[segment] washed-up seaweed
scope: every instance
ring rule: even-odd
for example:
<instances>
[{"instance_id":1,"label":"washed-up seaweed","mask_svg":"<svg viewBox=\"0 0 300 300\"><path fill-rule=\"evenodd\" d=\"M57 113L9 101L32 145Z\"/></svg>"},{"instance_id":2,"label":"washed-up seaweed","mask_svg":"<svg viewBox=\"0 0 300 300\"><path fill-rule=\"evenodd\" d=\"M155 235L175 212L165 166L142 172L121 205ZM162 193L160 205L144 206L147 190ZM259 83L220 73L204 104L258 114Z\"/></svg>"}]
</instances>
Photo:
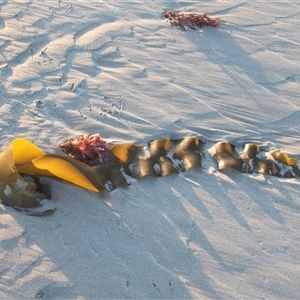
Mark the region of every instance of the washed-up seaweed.
<instances>
[{"instance_id":1,"label":"washed-up seaweed","mask_svg":"<svg viewBox=\"0 0 300 300\"><path fill-rule=\"evenodd\" d=\"M151 141L146 145L126 144L118 144L112 145L107 143L98 135L86 135L76 139L69 140L59 146L64 152L52 153L46 153L30 142L23 138L15 139L0 155L0 202L27 214L39 216L53 213L56 208L43 210L42 205L45 199L49 199L50 195L46 186L41 183L38 176L50 176L58 178L92 191L99 192L104 190L111 191L117 188L128 184L128 176L138 180L148 177L160 177L178 173L194 168L202 168L203 142L195 137L187 137L183 139L158 139ZM280 150L265 151L258 145L251 143L246 144L242 152L238 153L233 145L227 142L219 142L208 151L215 159L219 170L234 169L243 173L259 173L288 178L299 177L300 173L296 158L290 158L287 153ZM24 175L30 175L33 182L28 182L24 179Z\"/></svg>"},{"instance_id":2,"label":"washed-up seaweed","mask_svg":"<svg viewBox=\"0 0 300 300\"><path fill-rule=\"evenodd\" d=\"M1 168L0 179L0 202L27 214L36 215L45 215L53 213L55 209L42 210L36 211L31 208L39 207L44 199L49 199L49 195L37 176L47 176L59 178L89 190L96 192L104 190L112 191L116 188L127 184L126 175L139 179L149 176L164 176L181 171L187 170L193 167L201 166L201 159L202 143L199 139L190 137L181 140L161 139L150 142L148 146L130 144L116 145L109 145L98 135L86 135L77 139L69 140L60 146L65 153L46 153L30 142L23 138L15 139L0 155L0 164ZM31 175L34 182L28 182L20 175Z\"/></svg>"},{"instance_id":3,"label":"washed-up seaweed","mask_svg":"<svg viewBox=\"0 0 300 300\"><path fill-rule=\"evenodd\" d=\"M118 172L118 176L121 177L122 172L137 179L140 179L147 176L163 176L192 168L193 167L200 167L202 159L202 142L198 139L194 137L185 137L187 138L177 140L173 139L159 139L151 141L148 145L144 146L140 145L130 144L113 145L108 150L110 156L114 157L110 161L110 165L105 165L98 160L94 160L92 164L104 167L109 170L114 169L114 178ZM66 149L69 141L60 145L63 151L69 154L73 158L81 160L82 154L78 149L86 142L82 139L72 140L74 151L70 154ZM113 190L117 186L112 181L112 177L107 177L107 181L103 184ZM95 156L101 156L107 149L98 149ZM86 141L87 144L89 141L89 136L85 136ZM123 182L118 179L118 183Z\"/></svg>"},{"instance_id":4,"label":"washed-up seaweed","mask_svg":"<svg viewBox=\"0 0 300 300\"><path fill-rule=\"evenodd\" d=\"M3 204L11 206L17 209L22 209L26 212L31 208L40 206L42 200L49 198L49 195L43 191L44 187L36 179L37 185L33 182L26 182L21 176L17 168L20 165L26 164L36 157L44 155L43 151L34 145L24 139L17 139L0 154L0 165L1 169L0 176L0 200ZM55 210L46 210L46 211L35 213L31 214L38 215L49 214Z\"/></svg>"},{"instance_id":5,"label":"washed-up seaweed","mask_svg":"<svg viewBox=\"0 0 300 300\"><path fill-rule=\"evenodd\" d=\"M208 17L206 14L194 13L176 13L171 11L167 11L169 12L164 13L164 17L167 18L171 25L174 26L178 27L182 30L186 30L186 26L196 31L196 27L201 27L205 26L218 27L220 24L220 20L221 19Z\"/></svg>"},{"instance_id":6,"label":"washed-up seaweed","mask_svg":"<svg viewBox=\"0 0 300 300\"><path fill-rule=\"evenodd\" d=\"M94 165L101 164L105 166L109 166L114 164L114 158L108 150L111 146L105 141L102 138L99 134L87 135L87 134L82 136L77 139L70 139L66 142L60 145L61 149L67 154L72 157L82 162L90 165Z\"/></svg>"},{"instance_id":7,"label":"washed-up seaweed","mask_svg":"<svg viewBox=\"0 0 300 300\"><path fill-rule=\"evenodd\" d=\"M296 158L290 158L287 153L284 152L279 149L269 151L265 151L259 146L253 143L246 143L243 150L240 154L236 151L234 146L226 142L219 142L210 149L210 153L216 160L219 170L232 169L245 173L257 173L266 174L279 177L284 177L288 178L299 177L300 173Z\"/></svg>"}]
</instances>

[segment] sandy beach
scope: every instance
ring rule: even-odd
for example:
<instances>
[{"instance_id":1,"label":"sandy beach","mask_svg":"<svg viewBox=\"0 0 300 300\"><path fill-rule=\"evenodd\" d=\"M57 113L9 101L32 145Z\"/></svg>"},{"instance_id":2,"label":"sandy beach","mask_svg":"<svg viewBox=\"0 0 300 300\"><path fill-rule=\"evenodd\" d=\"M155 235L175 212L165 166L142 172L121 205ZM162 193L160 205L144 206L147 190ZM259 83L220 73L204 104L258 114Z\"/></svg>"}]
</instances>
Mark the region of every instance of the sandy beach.
<instances>
[{"instance_id":1,"label":"sandy beach","mask_svg":"<svg viewBox=\"0 0 300 300\"><path fill-rule=\"evenodd\" d=\"M159 178L131 179L130 185L118 188L111 192L96 193L54 178L41 177L41 181L50 187L52 200L46 200L45 207L57 208L52 215L40 217L29 216L0 203L0 299L300 299L300 293L300 197L300 179L278 177L261 174L245 174L232 170L220 170L208 150L222 140L234 145L239 153L245 143L255 143L266 150L279 149L300 160L300 81L299 30L300 4L296 1L151 1L64 1L10 0L0 4L0 151L4 150L14 139L24 137L48 153L61 151L59 145L68 139L98 133L111 144L133 143L143 145L154 139L166 138L179 139L189 136L196 137L205 143L202 167ZM167 11L204 13L221 21L221 26L182 30L172 26L164 16Z\"/></svg>"}]
</instances>

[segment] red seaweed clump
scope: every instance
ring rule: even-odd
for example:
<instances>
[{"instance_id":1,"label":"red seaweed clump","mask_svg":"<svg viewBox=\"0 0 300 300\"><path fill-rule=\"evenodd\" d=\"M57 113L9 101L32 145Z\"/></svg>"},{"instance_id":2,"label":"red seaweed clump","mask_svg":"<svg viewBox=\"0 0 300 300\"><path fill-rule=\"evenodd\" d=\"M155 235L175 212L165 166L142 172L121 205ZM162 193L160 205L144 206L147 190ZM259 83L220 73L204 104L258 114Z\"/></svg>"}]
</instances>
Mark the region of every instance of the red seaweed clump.
<instances>
[{"instance_id":1,"label":"red seaweed clump","mask_svg":"<svg viewBox=\"0 0 300 300\"><path fill-rule=\"evenodd\" d=\"M107 150L110 148L110 144L103 140L101 136L97 134L90 135L86 134L77 139L71 139L64 143L60 145L61 149L67 154L73 158L90 165L97 165L101 164L107 167L115 163L114 156Z\"/></svg>"},{"instance_id":2,"label":"red seaweed clump","mask_svg":"<svg viewBox=\"0 0 300 300\"><path fill-rule=\"evenodd\" d=\"M180 27L181 30L185 30L187 26L188 27L192 29L196 30L196 27L208 26L217 27L220 25L220 20L221 19L208 17L206 14L192 13L175 13L171 11L164 13L164 17L168 19L172 26L176 26Z\"/></svg>"}]
</instances>

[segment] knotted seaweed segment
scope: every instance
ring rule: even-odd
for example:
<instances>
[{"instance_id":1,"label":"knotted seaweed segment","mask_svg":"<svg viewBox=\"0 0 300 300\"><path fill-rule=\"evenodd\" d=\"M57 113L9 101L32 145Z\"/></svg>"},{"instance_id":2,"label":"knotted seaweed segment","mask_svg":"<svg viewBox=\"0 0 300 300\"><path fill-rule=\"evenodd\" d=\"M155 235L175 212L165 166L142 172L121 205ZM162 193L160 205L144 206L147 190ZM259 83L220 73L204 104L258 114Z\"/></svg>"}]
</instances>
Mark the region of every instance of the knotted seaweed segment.
<instances>
[{"instance_id":1,"label":"knotted seaweed segment","mask_svg":"<svg viewBox=\"0 0 300 300\"><path fill-rule=\"evenodd\" d=\"M164 176L182 171L188 170L193 167L201 167L203 144L198 138L192 137L187 137L183 139L159 139L151 141L148 145L122 144L112 146L108 149L90 145L90 136L86 135L78 139L69 140L65 143L60 145L63 151L73 158L83 161L82 158L87 152L83 144L89 144L89 151L95 159L86 159L85 162L95 169L97 169L97 174L101 173L101 183L107 190L111 191L119 186L127 184L126 176L130 176L138 180L145 177L154 176ZM104 157L109 158L109 164L101 162L97 157L102 157L105 162ZM70 140L73 146L70 149Z\"/></svg>"},{"instance_id":2,"label":"knotted seaweed segment","mask_svg":"<svg viewBox=\"0 0 300 300\"><path fill-rule=\"evenodd\" d=\"M291 178L300 176L300 172L296 158L290 158L288 154L278 149L269 151L265 151L259 146L253 143L246 143L243 150L240 154L235 150L235 146L227 142L219 142L212 147L209 151L210 153L216 160L219 170L230 169L234 169L240 172L247 173L258 173L281 177Z\"/></svg>"}]
</instances>

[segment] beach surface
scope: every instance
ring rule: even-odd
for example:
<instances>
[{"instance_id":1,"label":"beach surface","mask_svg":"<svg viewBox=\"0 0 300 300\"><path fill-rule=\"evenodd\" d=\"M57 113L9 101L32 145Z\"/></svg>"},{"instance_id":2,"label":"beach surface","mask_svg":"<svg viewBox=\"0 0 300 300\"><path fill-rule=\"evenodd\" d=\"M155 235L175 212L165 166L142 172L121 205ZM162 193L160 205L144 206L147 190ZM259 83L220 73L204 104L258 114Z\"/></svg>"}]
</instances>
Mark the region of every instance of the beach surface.
<instances>
[{"instance_id":1,"label":"beach surface","mask_svg":"<svg viewBox=\"0 0 300 300\"><path fill-rule=\"evenodd\" d=\"M132 180L130 185L105 193L96 193L56 179L42 177L42 182L50 186L52 197L46 205L58 208L54 214L43 217L32 217L0 204L0 299L289 299L300 299L300 197L300 178L282 178L259 174L243 174L234 170L220 171L208 151L218 141L229 141L239 153L247 142L258 143L264 150L281 149L300 160L300 81L299 30L300 4L296 1L265 2L261 1L102 1L2 1L0 8L0 117L1 152L17 137L23 137L34 143L46 152L60 152L59 144L82 135L98 133L111 144L132 143L143 145L154 139L193 136L203 141L205 154L202 167L166 177ZM205 27L183 31L171 25L162 14L171 10L178 12L199 12L222 20L219 28Z\"/></svg>"}]
</instances>

